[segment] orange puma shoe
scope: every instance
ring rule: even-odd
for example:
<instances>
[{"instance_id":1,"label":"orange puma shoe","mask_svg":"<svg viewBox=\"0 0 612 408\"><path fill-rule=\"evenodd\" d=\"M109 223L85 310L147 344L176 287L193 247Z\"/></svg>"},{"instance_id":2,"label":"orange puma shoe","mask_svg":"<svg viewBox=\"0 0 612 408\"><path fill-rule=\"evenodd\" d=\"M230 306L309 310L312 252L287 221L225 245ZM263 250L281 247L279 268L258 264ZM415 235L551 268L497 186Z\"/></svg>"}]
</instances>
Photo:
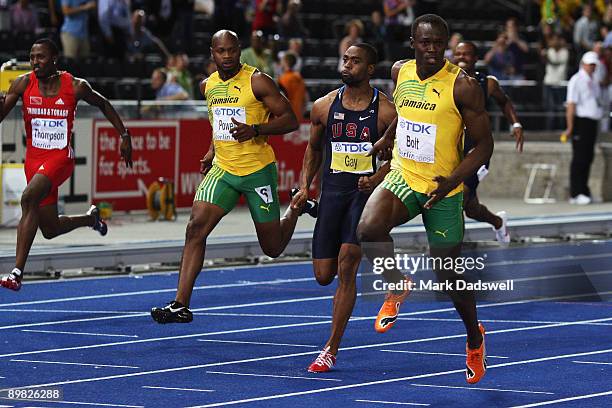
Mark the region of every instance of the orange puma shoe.
<instances>
[{"instance_id":1,"label":"orange puma shoe","mask_svg":"<svg viewBox=\"0 0 612 408\"><path fill-rule=\"evenodd\" d=\"M375 323L375 330L379 333L384 333L392 328L398 317L400 306L408 296L410 293L410 285L411 281L409 277L404 277L402 284L404 292L398 295L390 291L386 295L384 303L378 313Z\"/></svg>"},{"instance_id":2,"label":"orange puma shoe","mask_svg":"<svg viewBox=\"0 0 612 408\"><path fill-rule=\"evenodd\" d=\"M482 335L483 341L478 349L470 349L466 343L466 352L467 356L466 361L466 379L469 384L474 384L480 381L485 374L487 369L486 351L485 344L485 327L479 322L479 329Z\"/></svg>"}]
</instances>

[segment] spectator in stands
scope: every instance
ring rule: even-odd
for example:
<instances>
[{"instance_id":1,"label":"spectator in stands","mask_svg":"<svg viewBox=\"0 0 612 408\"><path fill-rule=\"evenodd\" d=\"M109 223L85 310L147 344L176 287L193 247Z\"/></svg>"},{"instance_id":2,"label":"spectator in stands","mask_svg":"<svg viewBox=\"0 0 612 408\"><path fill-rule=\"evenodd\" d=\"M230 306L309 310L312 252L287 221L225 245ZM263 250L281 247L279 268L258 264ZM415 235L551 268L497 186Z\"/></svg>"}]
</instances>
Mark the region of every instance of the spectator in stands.
<instances>
[{"instance_id":1,"label":"spectator in stands","mask_svg":"<svg viewBox=\"0 0 612 408\"><path fill-rule=\"evenodd\" d=\"M508 50L513 56L514 75L513 76L514 79L524 79L523 63L529 51L529 47L526 41L521 38L519 32L518 20L514 17L507 19L505 26L505 32L507 39L507 44Z\"/></svg>"},{"instance_id":2,"label":"spectator in stands","mask_svg":"<svg viewBox=\"0 0 612 408\"><path fill-rule=\"evenodd\" d=\"M16 33L35 33L39 28L39 23L38 12L35 6L31 4L29 0L20 0L9 8L11 30Z\"/></svg>"},{"instance_id":3,"label":"spectator in stands","mask_svg":"<svg viewBox=\"0 0 612 408\"><path fill-rule=\"evenodd\" d=\"M96 2L92 0L62 0L62 12L64 16L64 22L62 26L60 35L64 56L71 58L81 58L86 57L90 54L89 31L88 27L89 21L89 11L96 9Z\"/></svg>"},{"instance_id":4,"label":"spectator in stands","mask_svg":"<svg viewBox=\"0 0 612 408\"><path fill-rule=\"evenodd\" d=\"M550 130L556 127L556 122L554 114L563 104L565 90L562 84L567 79L567 71L569 60L569 51L566 46L565 41L561 35L557 33L553 33L548 43L549 47L541 51L542 59L545 65L545 73L543 81L543 97L545 108L547 112L546 128Z\"/></svg>"},{"instance_id":5,"label":"spectator in stands","mask_svg":"<svg viewBox=\"0 0 612 408\"><path fill-rule=\"evenodd\" d=\"M282 2L278 0L255 0L255 10L252 25L252 31L262 31L266 36L276 34L276 30L278 15L282 6Z\"/></svg>"},{"instance_id":6,"label":"spectator in stands","mask_svg":"<svg viewBox=\"0 0 612 408\"><path fill-rule=\"evenodd\" d=\"M270 52L271 51L265 48L264 35L262 31L254 31L251 36L251 42L250 46L241 52L240 62L256 67L262 72L274 77L273 60Z\"/></svg>"},{"instance_id":7,"label":"spectator in stands","mask_svg":"<svg viewBox=\"0 0 612 408\"><path fill-rule=\"evenodd\" d=\"M485 63L488 65L488 70L490 75L494 76L498 79L504 80L509 79L515 79L516 75L514 55L508 50L508 39L506 33L502 31L498 36L492 49L487 52L484 58Z\"/></svg>"},{"instance_id":8,"label":"spectator in stands","mask_svg":"<svg viewBox=\"0 0 612 408\"><path fill-rule=\"evenodd\" d=\"M62 9L61 0L48 0L48 6L50 21L51 26L59 30L63 23L63 16Z\"/></svg>"},{"instance_id":9,"label":"spectator in stands","mask_svg":"<svg viewBox=\"0 0 612 408\"><path fill-rule=\"evenodd\" d=\"M218 31L222 29L229 29L236 32L241 39L245 33L246 22L245 19L245 9L247 1L245 0L214 0L214 16L213 14L215 30L213 31Z\"/></svg>"},{"instance_id":10,"label":"spectator in stands","mask_svg":"<svg viewBox=\"0 0 612 408\"><path fill-rule=\"evenodd\" d=\"M173 30L177 15L176 0L147 0L143 3L147 5L142 7L149 13L149 24L154 34L163 39L167 43L170 39Z\"/></svg>"},{"instance_id":11,"label":"spectator in stands","mask_svg":"<svg viewBox=\"0 0 612 408\"><path fill-rule=\"evenodd\" d=\"M289 0L287 4L287 9L280 19L279 24L279 34L285 38L301 38L308 37L309 33L303 23L299 13L301 6L301 0Z\"/></svg>"},{"instance_id":12,"label":"spectator in stands","mask_svg":"<svg viewBox=\"0 0 612 408\"><path fill-rule=\"evenodd\" d=\"M387 35L383 15L380 10L375 10L371 13L371 17L366 29L366 36L368 43L374 45L377 50L380 59L383 60L387 54L385 49L386 37Z\"/></svg>"},{"instance_id":13,"label":"spectator in stands","mask_svg":"<svg viewBox=\"0 0 612 408\"><path fill-rule=\"evenodd\" d=\"M583 7L582 12L582 16L575 22L573 33L573 37L574 45L577 55L581 55L592 49L593 45L598 33L598 24L593 13L593 8L590 3L586 3Z\"/></svg>"},{"instance_id":14,"label":"spectator in stands","mask_svg":"<svg viewBox=\"0 0 612 408\"><path fill-rule=\"evenodd\" d=\"M104 39L105 56L124 60L131 35L130 5L129 0L98 0L98 23L103 35Z\"/></svg>"},{"instance_id":15,"label":"spectator in stands","mask_svg":"<svg viewBox=\"0 0 612 408\"><path fill-rule=\"evenodd\" d=\"M141 9L137 9L132 14L132 20L131 37L128 43L127 50L128 54L140 58L149 52L161 51L166 58L170 58L170 54L166 47L160 39L152 34L145 26L146 18L146 12Z\"/></svg>"},{"instance_id":16,"label":"spectator in stands","mask_svg":"<svg viewBox=\"0 0 612 408\"><path fill-rule=\"evenodd\" d=\"M361 43L364 29L363 23L358 19L353 19L346 23L345 27L345 31L346 35L339 43L339 50L338 73L342 70L343 63L342 59L347 49L354 44Z\"/></svg>"},{"instance_id":17,"label":"spectator in stands","mask_svg":"<svg viewBox=\"0 0 612 408\"><path fill-rule=\"evenodd\" d=\"M456 47L463 39L463 35L457 32L456 32L451 35L451 36L448 42L448 45L446 50L444 56L447 60L452 61L454 58L454 52Z\"/></svg>"},{"instance_id":18,"label":"spectator in stands","mask_svg":"<svg viewBox=\"0 0 612 408\"><path fill-rule=\"evenodd\" d=\"M169 71L169 77L170 81L178 83L187 93L190 99L194 99L194 87L193 78L189 70L189 56L185 53L179 53L174 56L174 65L171 71Z\"/></svg>"},{"instance_id":19,"label":"spectator in stands","mask_svg":"<svg viewBox=\"0 0 612 408\"><path fill-rule=\"evenodd\" d=\"M602 97L601 99L602 107L606 107L609 111L611 96L608 90L611 80L611 70L610 61L608 61L606 49L601 41L594 42L594 45L592 51L596 53L599 60L594 73L595 80L600 84L602 91ZM604 115L600 123L600 130L606 133L609 129L609 124L610 120L609 115Z\"/></svg>"},{"instance_id":20,"label":"spectator in stands","mask_svg":"<svg viewBox=\"0 0 612 408\"><path fill-rule=\"evenodd\" d=\"M390 40L399 41L407 40L405 33L410 31L407 27L411 25L415 18L414 7L416 4L416 0L383 0L383 7L385 18L386 31Z\"/></svg>"},{"instance_id":21,"label":"spectator in stands","mask_svg":"<svg viewBox=\"0 0 612 408\"><path fill-rule=\"evenodd\" d=\"M167 73L164 69L158 68L153 71L151 79L151 86L156 94L156 100L187 100L189 97L186 91L176 82L168 81L168 77Z\"/></svg>"},{"instance_id":22,"label":"spectator in stands","mask_svg":"<svg viewBox=\"0 0 612 408\"><path fill-rule=\"evenodd\" d=\"M594 74L600 59L595 52L589 51L582 56L580 70L572 76L567 86L566 113L567 128L564 133L572 138L572 159L570 167L570 203L581 205L591 204L592 198L588 183L591 165L594 155L595 142L598 131L598 124L604 113L602 101L602 90Z\"/></svg>"},{"instance_id":23,"label":"spectator in stands","mask_svg":"<svg viewBox=\"0 0 612 408\"><path fill-rule=\"evenodd\" d=\"M295 114L299 122L303 121L307 100L307 94L305 82L300 73L293 69L297 60L296 56L290 52L284 54L281 60L281 65L283 70L283 74L279 78L278 82L281 89L288 99Z\"/></svg>"}]
</instances>

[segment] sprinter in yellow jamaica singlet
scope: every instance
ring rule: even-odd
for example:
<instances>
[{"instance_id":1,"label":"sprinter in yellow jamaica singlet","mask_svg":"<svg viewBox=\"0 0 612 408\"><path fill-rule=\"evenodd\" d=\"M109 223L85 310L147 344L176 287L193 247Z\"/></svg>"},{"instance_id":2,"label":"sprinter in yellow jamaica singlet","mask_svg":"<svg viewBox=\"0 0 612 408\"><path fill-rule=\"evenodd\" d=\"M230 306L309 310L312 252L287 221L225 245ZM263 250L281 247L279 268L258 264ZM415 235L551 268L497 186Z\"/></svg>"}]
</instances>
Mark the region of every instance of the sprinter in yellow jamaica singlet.
<instances>
[{"instance_id":1,"label":"sprinter in yellow jamaica singlet","mask_svg":"<svg viewBox=\"0 0 612 408\"><path fill-rule=\"evenodd\" d=\"M483 94L477 81L443 57L448 40L448 25L438 15L428 14L417 18L412 25L411 45L415 51L415 59L396 62L390 72L396 88L393 95L398 117L385 134L373 147L373 151L387 157L392 150L391 171L370 197L363 211L357 234L369 259L394 256L393 242L389 234L392 228L421 214L427 233L431 257L457 259L460 255L463 236L462 182L490 158L493 146L488 116L485 110ZM439 281L443 283L467 329L467 343L466 380L472 384L478 382L486 372L486 357L484 331L477 318L475 297L473 291L452 289L461 277L445 263L433 263L441 268L434 268ZM395 324L401 304L410 292L409 280L398 269L388 269L383 274L386 280L401 289L389 292L375 322L375 330L383 334ZM463 158L463 126L472 137L474 149Z\"/></svg>"},{"instance_id":2,"label":"sprinter in yellow jamaica singlet","mask_svg":"<svg viewBox=\"0 0 612 408\"><path fill-rule=\"evenodd\" d=\"M222 218L234 208L241 194L245 195L255 226L259 242L263 252L270 257L278 257L286 247L294 231L298 216L305 211L314 216L317 204L310 200L295 208L289 208L281 219L277 189L278 179L274 151L267 141L269 135L279 135L294 131L299 125L289 103L269 76L246 64L240 64L240 43L235 33L222 29L212 36L211 55L218 70L200 84L200 90L207 100L209 117L213 130L213 140L208 151L201 161L201 173L205 175L195 194L191 217L186 230L186 239L181 261L178 288L175 299L164 307L153 308L151 312L153 319L159 323L189 323L193 318L189 305L195 281L202 268L207 237Z\"/></svg>"}]
</instances>

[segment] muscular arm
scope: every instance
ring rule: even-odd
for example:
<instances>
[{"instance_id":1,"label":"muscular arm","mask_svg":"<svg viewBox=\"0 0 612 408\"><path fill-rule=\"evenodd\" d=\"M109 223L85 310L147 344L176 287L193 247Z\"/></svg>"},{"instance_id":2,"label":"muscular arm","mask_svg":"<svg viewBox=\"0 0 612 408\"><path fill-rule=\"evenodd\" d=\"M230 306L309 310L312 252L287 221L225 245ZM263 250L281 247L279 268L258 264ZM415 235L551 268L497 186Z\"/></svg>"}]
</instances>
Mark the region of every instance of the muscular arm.
<instances>
[{"instance_id":1,"label":"muscular arm","mask_svg":"<svg viewBox=\"0 0 612 408\"><path fill-rule=\"evenodd\" d=\"M510 124L520 123L513 104L511 100L501 87L497 79L492 76L487 76L487 82L488 94L491 95ZM523 131L522 127L512 127L512 136L514 136L516 140L516 146L520 153L523 149Z\"/></svg>"},{"instance_id":2,"label":"muscular arm","mask_svg":"<svg viewBox=\"0 0 612 408\"><path fill-rule=\"evenodd\" d=\"M460 74L455 83L454 92L454 96L456 104L462 116L467 132L472 139L475 147L464 159L449 177L451 184L456 186L469 176L474 173L484 164L490 159L493 151L493 142L488 114L485 109L484 96L476 80L464 74Z\"/></svg>"},{"instance_id":3,"label":"muscular arm","mask_svg":"<svg viewBox=\"0 0 612 408\"><path fill-rule=\"evenodd\" d=\"M268 75L258 72L252 75L252 85L253 91L257 99L261 101L270 110L272 117L268 122L260 125L259 130L260 135L270 135L285 134L297 129L299 124L287 98L282 95L274 82Z\"/></svg>"},{"instance_id":4,"label":"muscular arm","mask_svg":"<svg viewBox=\"0 0 612 408\"><path fill-rule=\"evenodd\" d=\"M395 127L397 123L397 112L394 104L390 101L386 95L379 93L379 112L378 116L379 124L379 134L382 134L393 126L393 137L395 134ZM374 187L379 184L390 170L390 160L387 160L370 179Z\"/></svg>"},{"instance_id":5,"label":"muscular arm","mask_svg":"<svg viewBox=\"0 0 612 408\"><path fill-rule=\"evenodd\" d=\"M18 99L22 96L26 89L29 82L29 74L25 74L18 77L12 82L6 95L0 99L0 123L7 116L17 103Z\"/></svg>"},{"instance_id":6,"label":"muscular arm","mask_svg":"<svg viewBox=\"0 0 612 408\"><path fill-rule=\"evenodd\" d=\"M329 94L319 99L313 104L311 112L311 119L310 136L303 161L300 184L300 191L308 191L313 180L321 166L323 155L324 135L327 119L327 113L332 102L333 98Z\"/></svg>"}]
</instances>

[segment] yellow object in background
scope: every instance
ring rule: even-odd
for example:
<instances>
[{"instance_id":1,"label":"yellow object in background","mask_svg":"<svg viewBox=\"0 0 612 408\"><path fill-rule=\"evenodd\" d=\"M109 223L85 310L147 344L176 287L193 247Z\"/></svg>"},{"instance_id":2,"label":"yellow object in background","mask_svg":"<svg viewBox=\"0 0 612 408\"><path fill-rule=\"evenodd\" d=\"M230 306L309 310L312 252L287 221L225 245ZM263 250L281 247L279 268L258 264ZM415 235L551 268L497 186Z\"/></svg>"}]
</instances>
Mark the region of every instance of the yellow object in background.
<instances>
[{"instance_id":1,"label":"yellow object in background","mask_svg":"<svg viewBox=\"0 0 612 408\"><path fill-rule=\"evenodd\" d=\"M563 132L560 136L560 141L563 143L567 143L568 139L568 136L566 132Z\"/></svg>"},{"instance_id":2,"label":"yellow object in background","mask_svg":"<svg viewBox=\"0 0 612 408\"><path fill-rule=\"evenodd\" d=\"M112 204L108 202L98 202L97 206L99 210L100 217L104 220L108 220L112 218L112 213L113 211Z\"/></svg>"},{"instance_id":3,"label":"yellow object in background","mask_svg":"<svg viewBox=\"0 0 612 408\"><path fill-rule=\"evenodd\" d=\"M19 76L27 73L31 71L30 63L26 62L17 62L16 60L12 60L2 64L0 68L0 92L6 93L8 90L12 82Z\"/></svg>"}]
</instances>

